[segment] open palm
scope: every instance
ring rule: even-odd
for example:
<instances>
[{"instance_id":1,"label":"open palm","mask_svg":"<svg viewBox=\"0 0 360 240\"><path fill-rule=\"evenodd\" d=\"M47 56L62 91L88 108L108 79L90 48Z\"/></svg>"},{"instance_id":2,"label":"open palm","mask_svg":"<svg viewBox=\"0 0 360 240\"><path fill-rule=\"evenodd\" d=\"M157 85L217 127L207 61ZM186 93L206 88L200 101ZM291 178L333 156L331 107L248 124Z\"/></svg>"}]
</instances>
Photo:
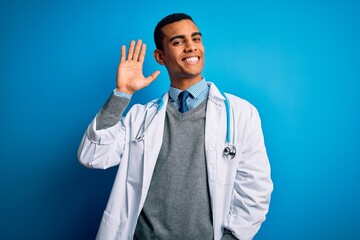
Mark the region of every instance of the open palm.
<instances>
[{"instance_id":1,"label":"open palm","mask_svg":"<svg viewBox=\"0 0 360 240\"><path fill-rule=\"evenodd\" d=\"M117 73L117 91L132 94L137 91L149 85L153 81L155 80L160 73L160 71L156 71L148 77L144 77L143 72L143 65L145 57L146 49L146 45L141 42L143 41L138 40L135 46L135 41L131 41L129 49L127 56L126 55L126 46L123 45L121 48L121 57Z\"/></svg>"}]
</instances>

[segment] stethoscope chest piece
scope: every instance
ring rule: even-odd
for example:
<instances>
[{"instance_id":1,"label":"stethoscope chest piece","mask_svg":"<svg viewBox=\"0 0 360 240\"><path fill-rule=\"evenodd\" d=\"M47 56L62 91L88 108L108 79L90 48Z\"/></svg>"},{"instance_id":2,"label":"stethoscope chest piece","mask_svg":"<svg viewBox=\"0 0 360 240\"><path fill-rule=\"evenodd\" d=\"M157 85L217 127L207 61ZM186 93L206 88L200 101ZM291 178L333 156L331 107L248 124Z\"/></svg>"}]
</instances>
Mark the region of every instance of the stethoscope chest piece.
<instances>
[{"instance_id":1,"label":"stethoscope chest piece","mask_svg":"<svg viewBox=\"0 0 360 240\"><path fill-rule=\"evenodd\" d=\"M230 145L226 147L225 148L223 152L224 156L230 159L233 159L235 157L236 153L236 149L234 145Z\"/></svg>"}]
</instances>

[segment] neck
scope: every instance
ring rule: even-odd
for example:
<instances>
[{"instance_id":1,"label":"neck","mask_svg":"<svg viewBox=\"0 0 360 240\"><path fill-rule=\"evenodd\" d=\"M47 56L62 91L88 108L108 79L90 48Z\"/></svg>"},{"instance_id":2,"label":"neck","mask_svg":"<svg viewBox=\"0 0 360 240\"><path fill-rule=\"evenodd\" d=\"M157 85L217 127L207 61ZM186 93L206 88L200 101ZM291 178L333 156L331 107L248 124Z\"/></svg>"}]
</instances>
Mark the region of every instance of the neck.
<instances>
[{"instance_id":1,"label":"neck","mask_svg":"<svg viewBox=\"0 0 360 240\"><path fill-rule=\"evenodd\" d=\"M170 79L171 83L171 87L172 86L181 90L185 90L187 89L201 80L202 80L203 77L200 74L199 76L192 78L186 78L176 79L172 78Z\"/></svg>"}]
</instances>

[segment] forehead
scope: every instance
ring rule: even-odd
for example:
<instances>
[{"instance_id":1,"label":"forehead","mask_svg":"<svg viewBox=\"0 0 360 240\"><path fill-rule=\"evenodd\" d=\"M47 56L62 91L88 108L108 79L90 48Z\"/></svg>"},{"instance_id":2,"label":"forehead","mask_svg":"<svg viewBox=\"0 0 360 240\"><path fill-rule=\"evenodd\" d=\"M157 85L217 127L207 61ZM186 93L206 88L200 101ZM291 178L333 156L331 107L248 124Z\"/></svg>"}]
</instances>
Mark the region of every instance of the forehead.
<instances>
[{"instance_id":1,"label":"forehead","mask_svg":"<svg viewBox=\"0 0 360 240\"><path fill-rule=\"evenodd\" d=\"M169 39L174 36L179 35L190 35L195 32L199 32L199 30L197 26L190 20L188 19L184 19L186 20L181 20L164 26L162 29L163 32L165 36L165 39Z\"/></svg>"}]
</instances>

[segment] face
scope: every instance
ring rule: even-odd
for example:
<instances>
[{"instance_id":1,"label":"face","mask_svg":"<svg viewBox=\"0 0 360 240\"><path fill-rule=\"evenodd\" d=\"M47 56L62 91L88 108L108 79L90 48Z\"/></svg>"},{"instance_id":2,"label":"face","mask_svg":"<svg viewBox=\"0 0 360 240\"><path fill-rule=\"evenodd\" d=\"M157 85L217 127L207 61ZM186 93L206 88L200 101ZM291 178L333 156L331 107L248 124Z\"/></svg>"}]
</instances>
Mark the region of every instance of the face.
<instances>
[{"instance_id":1,"label":"face","mask_svg":"<svg viewBox=\"0 0 360 240\"><path fill-rule=\"evenodd\" d=\"M202 41L202 37L196 25L190 20L186 19L166 25L162 29L165 36L163 42L163 50L155 50L154 55L158 63L166 66L172 83L184 81L197 81L202 78L201 74L204 64L204 47Z\"/></svg>"}]
</instances>

